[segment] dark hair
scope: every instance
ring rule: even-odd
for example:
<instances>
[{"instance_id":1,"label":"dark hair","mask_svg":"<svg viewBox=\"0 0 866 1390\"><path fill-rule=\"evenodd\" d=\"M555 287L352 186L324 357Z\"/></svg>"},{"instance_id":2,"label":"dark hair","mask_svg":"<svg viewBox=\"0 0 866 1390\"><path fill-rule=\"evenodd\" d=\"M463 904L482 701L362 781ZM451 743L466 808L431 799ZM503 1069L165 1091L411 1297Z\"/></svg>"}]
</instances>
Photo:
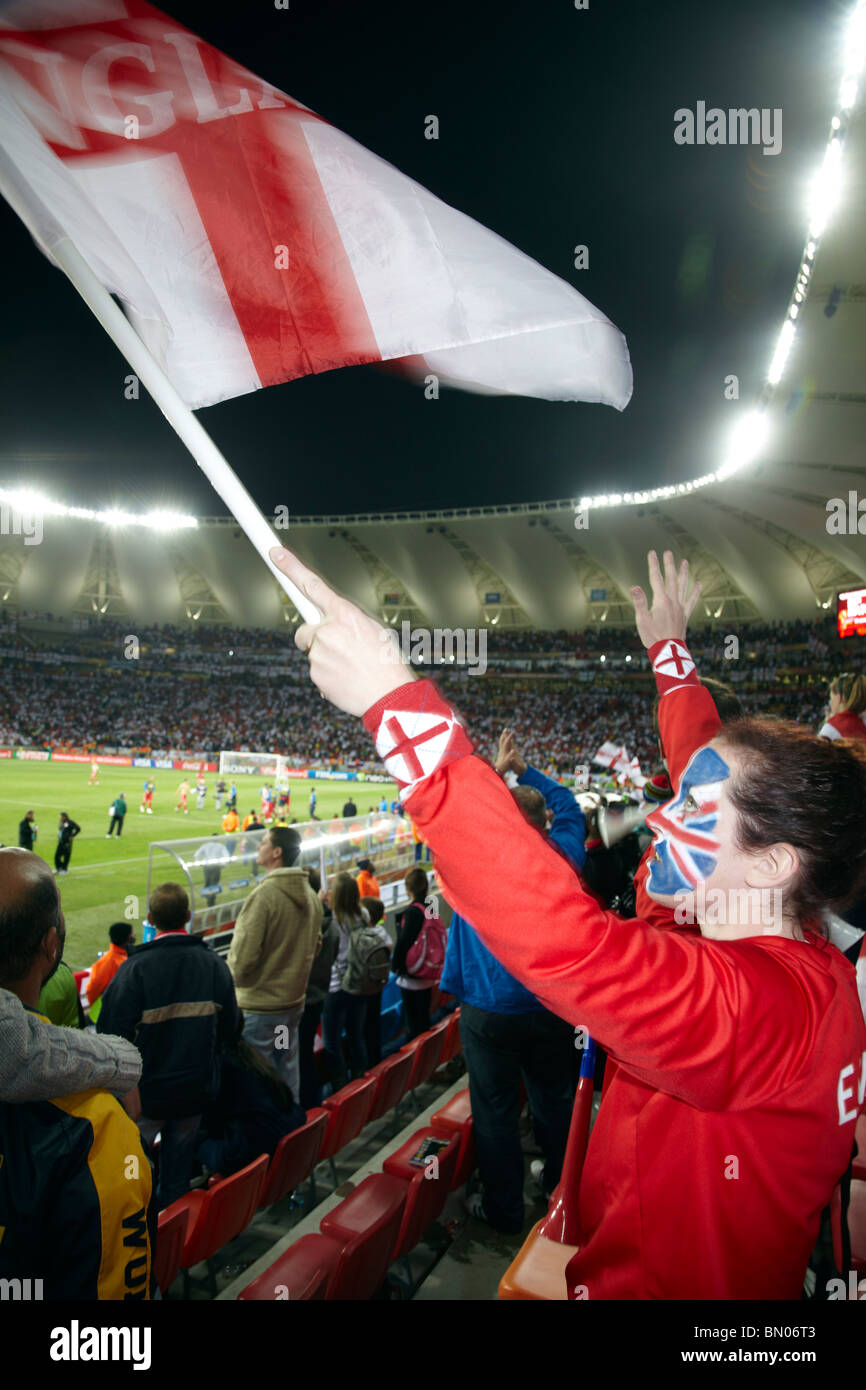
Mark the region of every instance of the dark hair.
<instances>
[{"instance_id":1,"label":"dark hair","mask_svg":"<svg viewBox=\"0 0 866 1390\"><path fill-rule=\"evenodd\" d=\"M321 876L318 868L310 865L307 870L310 885L314 892L318 894L321 889Z\"/></svg>"},{"instance_id":2,"label":"dark hair","mask_svg":"<svg viewBox=\"0 0 866 1390\"><path fill-rule=\"evenodd\" d=\"M109 934L111 942L115 945L122 946L126 944L133 932L133 928L129 922L118 922L111 925L109 929Z\"/></svg>"},{"instance_id":3,"label":"dark hair","mask_svg":"<svg viewBox=\"0 0 866 1390\"><path fill-rule=\"evenodd\" d=\"M281 850L282 860L282 867L287 868L293 866L299 857L301 849L301 840L297 832L286 826L271 826L268 831L270 835L272 848Z\"/></svg>"},{"instance_id":4,"label":"dark hair","mask_svg":"<svg viewBox=\"0 0 866 1390\"><path fill-rule=\"evenodd\" d=\"M366 858L357 860L357 867L362 870L374 875L375 873L375 869L374 865L370 859Z\"/></svg>"},{"instance_id":5,"label":"dark hair","mask_svg":"<svg viewBox=\"0 0 866 1390\"><path fill-rule=\"evenodd\" d=\"M414 867L409 870L405 877L405 884L412 896L413 901L422 901L426 898L429 891L429 882L428 877L424 870Z\"/></svg>"},{"instance_id":6,"label":"dark hair","mask_svg":"<svg viewBox=\"0 0 866 1390\"><path fill-rule=\"evenodd\" d=\"M148 914L151 922L158 932L182 930L186 924L189 912L189 899L185 890L176 882L167 882L156 887L150 897L148 905Z\"/></svg>"},{"instance_id":7,"label":"dark hair","mask_svg":"<svg viewBox=\"0 0 866 1390\"><path fill-rule=\"evenodd\" d=\"M342 926L349 927L360 915L360 894L356 880L347 873L342 872L335 877L331 894L332 910L337 922Z\"/></svg>"},{"instance_id":8,"label":"dark hair","mask_svg":"<svg viewBox=\"0 0 866 1390\"><path fill-rule=\"evenodd\" d=\"M60 900L56 885L50 877L40 874L27 881L26 890L13 904L0 904L0 986L6 987L23 979L32 967L42 942L49 931L60 926Z\"/></svg>"},{"instance_id":9,"label":"dark hair","mask_svg":"<svg viewBox=\"0 0 866 1390\"><path fill-rule=\"evenodd\" d=\"M385 914L385 910L384 905L380 899L369 897L364 897L360 899L360 904L362 908L366 909L371 925L376 925L382 920Z\"/></svg>"},{"instance_id":10,"label":"dark hair","mask_svg":"<svg viewBox=\"0 0 866 1390\"><path fill-rule=\"evenodd\" d=\"M546 831L546 803L542 793L535 788L520 785L513 788L511 793L525 819L539 830Z\"/></svg>"},{"instance_id":11,"label":"dark hair","mask_svg":"<svg viewBox=\"0 0 866 1390\"><path fill-rule=\"evenodd\" d=\"M743 755L741 768L731 783L731 801L739 816L737 846L745 850L758 850L776 843L788 843L798 850L801 866L795 882L786 889L786 907L802 921L819 917L824 908L842 909L866 892L866 837L862 831L866 809L866 748L856 741L823 739L794 722L745 717L726 726L718 736L719 742Z\"/></svg>"},{"instance_id":12,"label":"dark hair","mask_svg":"<svg viewBox=\"0 0 866 1390\"><path fill-rule=\"evenodd\" d=\"M285 1110L291 1110L295 1100L290 1089L283 1081L273 1066L239 1034L228 1046L226 1050L242 1068L255 1074L269 1085L272 1091L274 1100Z\"/></svg>"},{"instance_id":13,"label":"dark hair","mask_svg":"<svg viewBox=\"0 0 866 1390\"><path fill-rule=\"evenodd\" d=\"M744 714L742 703L731 685L727 682L711 677L701 678L701 682L711 695L721 722L724 725L736 719L742 718ZM656 693L652 708L652 725L656 738L660 738L658 715L660 696Z\"/></svg>"}]
</instances>

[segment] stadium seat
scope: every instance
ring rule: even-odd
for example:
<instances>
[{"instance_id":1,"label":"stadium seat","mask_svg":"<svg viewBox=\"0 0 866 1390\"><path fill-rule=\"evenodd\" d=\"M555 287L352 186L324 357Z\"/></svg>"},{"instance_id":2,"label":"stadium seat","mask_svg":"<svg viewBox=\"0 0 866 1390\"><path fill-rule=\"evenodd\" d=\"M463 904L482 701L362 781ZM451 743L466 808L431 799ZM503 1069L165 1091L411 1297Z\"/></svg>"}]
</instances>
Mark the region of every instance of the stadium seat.
<instances>
[{"instance_id":1,"label":"stadium seat","mask_svg":"<svg viewBox=\"0 0 866 1390\"><path fill-rule=\"evenodd\" d=\"M855 1139L859 1153L853 1161L852 1172L852 1177L861 1180L866 1180L866 1110L858 1118L855 1129Z\"/></svg>"},{"instance_id":2,"label":"stadium seat","mask_svg":"<svg viewBox=\"0 0 866 1390\"><path fill-rule=\"evenodd\" d=\"M323 1141L318 1160L330 1159L333 1179L336 1187L337 1179L336 1170L333 1160L334 1155L360 1134L366 1123L378 1085L378 1077L369 1075L349 1084L324 1101L324 1107L330 1112L331 1116Z\"/></svg>"},{"instance_id":3,"label":"stadium seat","mask_svg":"<svg viewBox=\"0 0 866 1390\"><path fill-rule=\"evenodd\" d=\"M342 1243L314 1233L300 1238L272 1265L237 1296L240 1301L307 1301L326 1298L328 1285L336 1269L343 1251Z\"/></svg>"},{"instance_id":4,"label":"stadium seat","mask_svg":"<svg viewBox=\"0 0 866 1390\"><path fill-rule=\"evenodd\" d=\"M460 1137L460 1146L456 1165L452 1178L452 1190L464 1185L468 1180L475 1168L477 1163L474 1129L470 1101L470 1092L468 1088L456 1094L440 1109L432 1115L430 1123L433 1132L444 1137L457 1133Z\"/></svg>"},{"instance_id":5,"label":"stadium seat","mask_svg":"<svg viewBox=\"0 0 866 1390\"><path fill-rule=\"evenodd\" d=\"M331 1116L329 1111L323 1108L315 1108L307 1112L307 1119L304 1125L284 1136L279 1142L270 1163L258 1205L260 1209L274 1204L303 1183L307 1178L311 1179ZM315 1200L315 1189L313 1184L313 1195Z\"/></svg>"},{"instance_id":6,"label":"stadium seat","mask_svg":"<svg viewBox=\"0 0 866 1390\"><path fill-rule=\"evenodd\" d=\"M366 1259L370 1267L364 1271L365 1284L361 1286L370 1291L357 1293L356 1297L370 1297L384 1281L388 1268L395 1257L404 1219L409 1188L407 1183L384 1173L376 1173L365 1178L347 1198L323 1218L320 1227L322 1234L348 1245L362 1238L366 1243Z\"/></svg>"},{"instance_id":7,"label":"stadium seat","mask_svg":"<svg viewBox=\"0 0 866 1390\"><path fill-rule=\"evenodd\" d=\"M164 1210L172 1215L183 1209L188 1212L189 1222L180 1263L183 1270L207 1260L248 1226L257 1208L269 1165L268 1154L263 1154L246 1167L210 1187L189 1192Z\"/></svg>"},{"instance_id":8,"label":"stadium seat","mask_svg":"<svg viewBox=\"0 0 866 1390\"><path fill-rule=\"evenodd\" d=\"M383 1165L384 1173L407 1184L406 1204L392 1260L404 1258L409 1285L413 1284L409 1255L430 1227L440 1216L449 1192L453 1189L453 1181L459 1155L460 1135L454 1132L447 1138L447 1145L436 1154L438 1169L432 1170L427 1166L412 1165L410 1161L424 1140L431 1138L444 1138L428 1127L418 1130L407 1143L386 1159Z\"/></svg>"},{"instance_id":9,"label":"stadium seat","mask_svg":"<svg viewBox=\"0 0 866 1390\"><path fill-rule=\"evenodd\" d=\"M180 1269L184 1244L189 1221L189 1210L185 1208L176 1209L172 1206L163 1210L159 1215L156 1248L153 1264L154 1277L160 1292L164 1295L174 1281Z\"/></svg>"},{"instance_id":10,"label":"stadium seat","mask_svg":"<svg viewBox=\"0 0 866 1390\"><path fill-rule=\"evenodd\" d=\"M446 1031L440 1065L444 1065L460 1053L461 1047L459 1028L460 1012L459 1006L455 1011L448 1016L446 1021L448 1026Z\"/></svg>"},{"instance_id":11,"label":"stadium seat","mask_svg":"<svg viewBox=\"0 0 866 1390\"><path fill-rule=\"evenodd\" d=\"M413 1068L406 1088L413 1096L413 1101L418 1109L414 1093L417 1088L429 1080L439 1063L444 1043L444 1031L448 1026L447 1020L417 1037L403 1047L402 1052L411 1052L414 1057Z\"/></svg>"},{"instance_id":12,"label":"stadium seat","mask_svg":"<svg viewBox=\"0 0 866 1390\"><path fill-rule=\"evenodd\" d=\"M378 1084L368 1117L368 1122L379 1119L399 1103L406 1091L414 1060L412 1053L401 1051L387 1058L371 1069L367 1076L377 1077Z\"/></svg>"},{"instance_id":13,"label":"stadium seat","mask_svg":"<svg viewBox=\"0 0 866 1390\"><path fill-rule=\"evenodd\" d=\"M376 1173L360 1184L351 1195L323 1220L321 1233L302 1236L272 1265L239 1295L240 1299L266 1301L281 1297L297 1297L293 1290L308 1287L322 1270L326 1273L328 1282L325 1297L329 1300L362 1300L370 1298L384 1282L400 1227L406 1196L405 1184ZM329 1221L334 1229L324 1229Z\"/></svg>"}]
</instances>

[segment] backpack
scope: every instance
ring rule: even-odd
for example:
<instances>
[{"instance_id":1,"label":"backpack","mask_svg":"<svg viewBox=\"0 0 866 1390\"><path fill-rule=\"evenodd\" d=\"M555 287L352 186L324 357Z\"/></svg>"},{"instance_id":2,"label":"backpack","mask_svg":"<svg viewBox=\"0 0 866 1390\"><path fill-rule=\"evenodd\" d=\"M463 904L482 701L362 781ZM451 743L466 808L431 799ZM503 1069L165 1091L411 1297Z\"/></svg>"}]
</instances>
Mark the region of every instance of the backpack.
<instances>
[{"instance_id":1,"label":"backpack","mask_svg":"<svg viewBox=\"0 0 866 1390\"><path fill-rule=\"evenodd\" d=\"M444 964L447 945L447 935L446 930L436 911L435 902L428 901L424 908L425 920L416 940L406 955L406 975L414 979L439 981Z\"/></svg>"},{"instance_id":2,"label":"backpack","mask_svg":"<svg viewBox=\"0 0 866 1390\"><path fill-rule=\"evenodd\" d=\"M351 931L347 963L341 986L345 992L357 995L367 995L378 993L387 984L390 974L391 951L378 932L368 925Z\"/></svg>"}]
</instances>

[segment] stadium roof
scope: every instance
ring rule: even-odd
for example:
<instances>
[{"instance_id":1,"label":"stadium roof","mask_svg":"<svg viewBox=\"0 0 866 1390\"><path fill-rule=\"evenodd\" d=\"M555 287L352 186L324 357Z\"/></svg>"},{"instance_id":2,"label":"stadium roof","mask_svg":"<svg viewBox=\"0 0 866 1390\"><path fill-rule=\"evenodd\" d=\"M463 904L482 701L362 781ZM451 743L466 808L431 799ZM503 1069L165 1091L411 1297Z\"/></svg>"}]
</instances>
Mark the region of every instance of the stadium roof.
<instances>
[{"instance_id":1,"label":"stadium roof","mask_svg":"<svg viewBox=\"0 0 866 1390\"><path fill-rule=\"evenodd\" d=\"M820 241L793 346L781 381L765 395L769 433L757 461L724 481L654 501L593 508L577 519L579 498L516 505L339 516L293 517L285 541L334 585L386 618L446 627L492 624L575 629L597 621L613 625L632 621L627 588L645 580L645 551L668 548L687 558L704 585L703 616L721 624L767 619L817 616L841 590L866 584L866 535L830 533L827 516L830 499L866 498L866 335L863 330L866 292L866 101L859 101L846 135L844 204ZM43 544L26 544L27 537L4 534L0 558L0 601L10 607L69 614L102 612L134 622L225 621L238 625L277 626L296 616L231 518L200 518L197 529L162 533L47 515ZM707 456L695 459L691 476L697 479L719 464L708 442ZM780 327L767 322L764 359L769 364ZM612 475L597 481L613 490L624 482ZM743 397L757 394L742 383ZM648 475L647 489L660 481Z\"/></svg>"}]
</instances>

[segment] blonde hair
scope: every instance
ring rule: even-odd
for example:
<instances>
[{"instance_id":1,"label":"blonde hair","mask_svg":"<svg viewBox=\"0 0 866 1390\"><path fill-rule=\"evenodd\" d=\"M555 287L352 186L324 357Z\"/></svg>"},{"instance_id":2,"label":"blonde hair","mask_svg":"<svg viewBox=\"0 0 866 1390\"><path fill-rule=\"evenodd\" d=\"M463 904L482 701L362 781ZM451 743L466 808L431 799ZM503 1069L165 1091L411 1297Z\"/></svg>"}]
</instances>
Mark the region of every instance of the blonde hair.
<instances>
[{"instance_id":1,"label":"blonde hair","mask_svg":"<svg viewBox=\"0 0 866 1390\"><path fill-rule=\"evenodd\" d=\"M866 710L866 679L863 675L850 672L845 672L834 678L830 686L830 692L839 696L841 709L856 714L860 714Z\"/></svg>"}]
</instances>

